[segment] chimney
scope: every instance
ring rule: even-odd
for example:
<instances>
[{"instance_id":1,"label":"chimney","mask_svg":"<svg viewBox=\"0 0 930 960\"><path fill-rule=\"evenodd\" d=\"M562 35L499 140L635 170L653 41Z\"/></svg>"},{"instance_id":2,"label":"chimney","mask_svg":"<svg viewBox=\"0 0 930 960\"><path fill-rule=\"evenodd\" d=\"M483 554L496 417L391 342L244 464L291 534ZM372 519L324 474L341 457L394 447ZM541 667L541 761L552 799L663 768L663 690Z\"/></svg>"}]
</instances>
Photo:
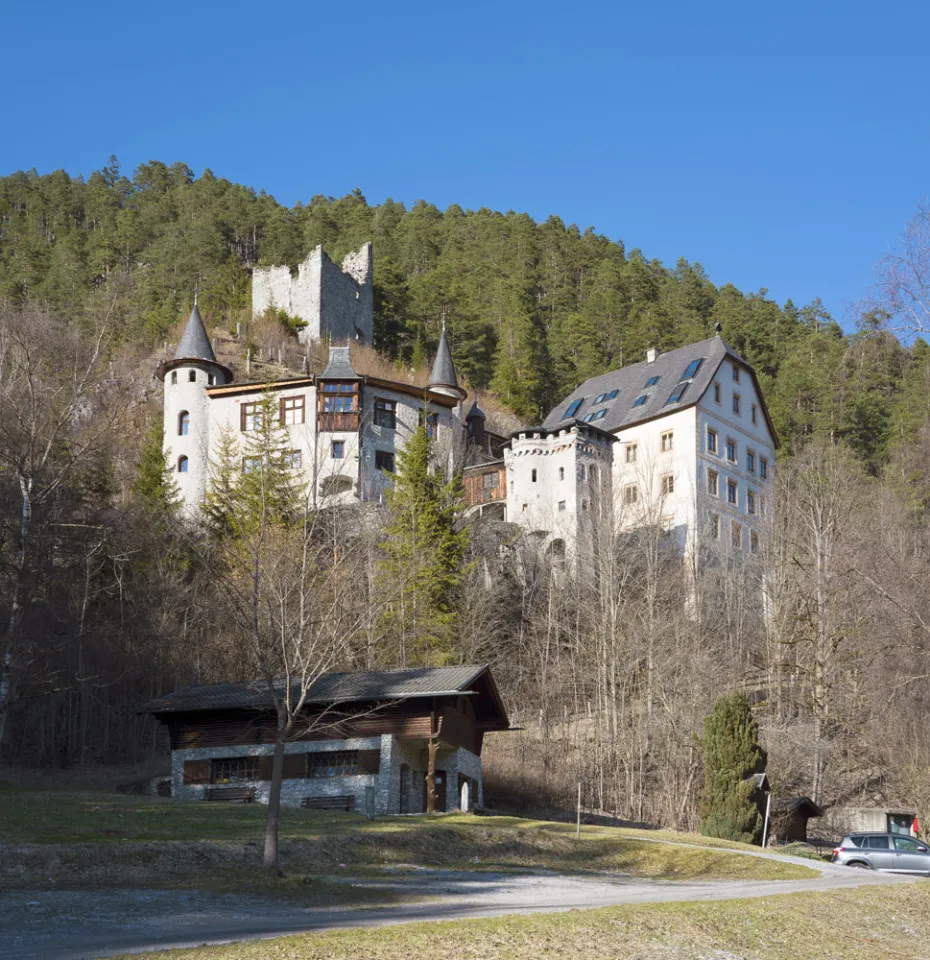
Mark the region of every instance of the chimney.
<instances>
[{"instance_id":1,"label":"chimney","mask_svg":"<svg viewBox=\"0 0 930 960\"><path fill-rule=\"evenodd\" d=\"M658 349L654 348L649 348L646 353L647 361L649 363L654 363L658 357L659 353Z\"/></svg>"}]
</instances>

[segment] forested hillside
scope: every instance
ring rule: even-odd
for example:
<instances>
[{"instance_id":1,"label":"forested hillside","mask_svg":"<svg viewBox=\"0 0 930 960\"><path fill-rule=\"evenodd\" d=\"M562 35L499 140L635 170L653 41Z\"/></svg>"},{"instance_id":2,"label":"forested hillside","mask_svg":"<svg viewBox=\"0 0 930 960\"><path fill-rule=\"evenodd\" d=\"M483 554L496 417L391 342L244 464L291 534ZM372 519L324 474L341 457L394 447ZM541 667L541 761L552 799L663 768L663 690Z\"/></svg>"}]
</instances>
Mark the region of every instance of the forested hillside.
<instances>
[{"instance_id":1,"label":"forested hillside","mask_svg":"<svg viewBox=\"0 0 930 960\"><path fill-rule=\"evenodd\" d=\"M525 421L532 421L585 378L642 358L646 347L670 348L709 336L719 322L726 338L758 368L780 437L789 451L814 434L846 439L873 473L911 436L930 404L922 385L928 376L928 358L922 344L910 352L870 329L846 338L818 301L802 307L775 304L762 291L744 293L729 284L715 286L697 263L683 258L672 268L593 231L565 225L556 215L539 224L523 213L437 208L429 203L369 205L359 190L339 199L317 196L288 210L265 193L215 177L209 170L197 179L185 164L143 163L129 180L112 161L83 181L61 171L45 176L22 172L0 179L0 304L10 307L29 305L57 316L82 317L117 288L115 336L149 347L160 344L189 309L193 289L199 289L205 314L213 324L248 314L251 266L286 262L294 268L319 242L336 261L370 239L375 247L376 347L387 355L422 362L435 348L443 314L448 318L458 368L474 387L491 389Z\"/></svg>"},{"instance_id":2,"label":"forested hillside","mask_svg":"<svg viewBox=\"0 0 930 960\"><path fill-rule=\"evenodd\" d=\"M921 341L905 347L885 328L882 311L866 312L856 333L845 334L817 301L801 308L712 283L695 261L664 266L631 247L553 218L538 224L524 214L392 203L370 206L360 192L286 208L264 193L174 164L145 163L129 179L113 161L85 179L17 172L0 183L0 760L50 765L158 760L165 743L139 704L186 683L255 676L258 662L232 592L242 555L229 540L228 515L197 531L179 522L164 473L155 365L200 290L200 308L235 365L261 332L250 316L250 268L256 264L299 263L318 242L337 260L369 239L375 248L376 346L385 357L418 367L432 355L445 314L460 373L530 423L584 378L641 358L647 346L671 347L712 335L714 326L756 366L782 443L766 558L774 571L761 618L753 561L694 573L663 548L660 529L603 537L601 553L569 576L510 531L471 529L459 541L454 484L443 488L436 530L405 530L393 505L375 509L364 526L335 529L346 518L312 518L325 591L339 591L340 664L370 668L414 663L491 661L521 733L490 742L486 768L502 789L554 801L569 801L580 779L591 805L670 825L695 826L701 775L700 730L718 694L741 689L753 695L776 789L830 803L892 799L930 812L930 532L924 510L930 499L930 349ZM411 631L387 609L408 588L436 605L432 631ZM429 582L406 584L401 575L431 542L443 569L424 567ZM294 544L295 530L284 509L275 543ZM272 317L285 363L290 332ZM424 452L419 479L430 480Z\"/></svg>"}]
</instances>

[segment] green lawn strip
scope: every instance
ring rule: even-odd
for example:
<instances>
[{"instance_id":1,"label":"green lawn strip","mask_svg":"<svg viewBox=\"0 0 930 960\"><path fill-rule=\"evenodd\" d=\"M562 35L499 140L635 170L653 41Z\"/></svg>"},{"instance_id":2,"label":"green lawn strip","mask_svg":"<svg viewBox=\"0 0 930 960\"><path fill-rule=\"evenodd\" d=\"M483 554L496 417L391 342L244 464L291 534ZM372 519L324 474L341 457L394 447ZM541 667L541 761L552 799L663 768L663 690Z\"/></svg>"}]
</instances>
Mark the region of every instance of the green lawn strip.
<instances>
[{"instance_id":1,"label":"green lawn strip","mask_svg":"<svg viewBox=\"0 0 930 960\"><path fill-rule=\"evenodd\" d=\"M732 957L741 960L925 960L930 954L930 883L896 887L872 887L817 894L784 895L766 898L706 903L640 905L556 914L396 926L372 930L339 931L143 955L169 960L407 960L441 955L446 960L536 960L551 958L578 960L692 960L697 957Z\"/></svg>"},{"instance_id":2,"label":"green lawn strip","mask_svg":"<svg viewBox=\"0 0 930 960\"><path fill-rule=\"evenodd\" d=\"M738 856L724 850L653 842L665 836L680 844L692 841L690 835L585 827L580 842L566 825L508 817L479 817L456 814L432 818L387 817L368 822L362 816L287 808L281 813L282 865L286 872L303 876L341 870L357 873L405 863L457 869L548 869L576 872L621 872L639 876L684 879L797 879L814 875L811 869L785 862ZM119 886L121 873L130 871L141 887L150 877L163 877L168 887L183 882L211 886L211 876L249 869L258 862L266 809L260 805L224 805L111 795L21 791L5 794L0 810L0 834L8 863L19 857L29 866L23 885L32 876L52 876L51 884L94 885L93 875L111 875Z\"/></svg>"}]
</instances>

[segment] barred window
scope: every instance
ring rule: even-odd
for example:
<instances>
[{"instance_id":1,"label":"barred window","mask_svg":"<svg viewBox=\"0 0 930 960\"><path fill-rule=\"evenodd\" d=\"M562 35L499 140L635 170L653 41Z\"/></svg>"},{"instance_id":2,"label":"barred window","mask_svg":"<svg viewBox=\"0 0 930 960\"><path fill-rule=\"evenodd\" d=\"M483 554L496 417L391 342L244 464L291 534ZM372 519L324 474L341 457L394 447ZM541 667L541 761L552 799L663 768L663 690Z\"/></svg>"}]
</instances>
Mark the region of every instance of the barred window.
<instances>
[{"instance_id":1,"label":"barred window","mask_svg":"<svg viewBox=\"0 0 930 960\"><path fill-rule=\"evenodd\" d=\"M236 758L220 758L211 760L211 783L220 784L255 781L259 779L259 757L238 757Z\"/></svg>"},{"instance_id":2,"label":"barred window","mask_svg":"<svg viewBox=\"0 0 930 960\"><path fill-rule=\"evenodd\" d=\"M353 776L358 774L358 764L359 758L358 751L330 751L326 752L308 753L308 777L332 777Z\"/></svg>"},{"instance_id":3,"label":"barred window","mask_svg":"<svg viewBox=\"0 0 930 960\"><path fill-rule=\"evenodd\" d=\"M483 487L486 489L496 489L498 486L498 472L485 474L483 477Z\"/></svg>"}]
</instances>

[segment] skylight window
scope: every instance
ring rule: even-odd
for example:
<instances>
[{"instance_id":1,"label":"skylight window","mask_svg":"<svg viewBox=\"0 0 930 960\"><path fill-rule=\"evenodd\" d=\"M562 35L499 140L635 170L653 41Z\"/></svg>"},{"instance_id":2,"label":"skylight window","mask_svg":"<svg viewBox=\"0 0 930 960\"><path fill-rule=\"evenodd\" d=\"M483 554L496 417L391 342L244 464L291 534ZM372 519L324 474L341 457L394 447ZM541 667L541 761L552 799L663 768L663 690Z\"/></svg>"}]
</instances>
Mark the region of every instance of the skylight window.
<instances>
[{"instance_id":1,"label":"skylight window","mask_svg":"<svg viewBox=\"0 0 930 960\"><path fill-rule=\"evenodd\" d=\"M615 399L619 391L615 389L609 392L602 393L595 398L593 402L595 405Z\"/></svg>"},{"instance_id":2,"label":"skylight window","mask_svg":"<svg viewBox=\"0 0 930 960\"><path fill-rule=\"evenodd\" d=\"M682 377L680 382L689 380L693 378L703 362L702 359L698 359L691 362L688 366Z\"/></svg>"},{"instance_id":3,"label":"skylight window","mask_svg":"<svg viewBox=\"0 0 930 960\"><path fill-rule=\"evenodd\" d=\"M689 383L684 381L677 386L666 402L667 405L679 402L687 390Z\"/></svg>"},{"instance_id":4,"label":"skylight window","mask_svg":"<svg viewBox=\"0 0 930 960\"><path fill-rule=\"evenodd\" d=\"M648 400L648 396L644 394L639 396L635 401L633 405L634 408L644 406Z\"/></svg>"},{"instance_id":5,"label":"skylight window","mask_svg":"<svg viewBox=\"0 0 930 960\"><path fill-rule=\"evenodd\" d=\"M660 376L654 376L649 378L646 385L647 387L651 387L656 385L660 381Z\"/></svg>"},{"instance_id":6,"label":"skylight window","mask_svg":"<svg viewBox=\"0 0 930 960\"><path fill-rule=\"evenodd\" d=\"M569 419L575 416L578 410L584 402L584 398L579 398L571 403L567 409L562 419Z\"/></svg>"},{"instance_id":7,"label":"skylight window","mask_svg":"<svg viewBox=\"0 0 930 960\"><path fill-rule=\"evenodd\" d=\"M598 421L602 419L606 416L607 410L605 409L601 409L595 413L592 419L594 422Z\"/></svg>"},{"instance_id":8,"label":"skylight window","mask_svg":"<svg viewBox=\"0 0 930 960\"><path fill-rule=\"evenodd\" d=\"M605 400L608 401L612 400L616 398L618 394L618 390L614 389L605 395Z\"/></svg>"}]
</instances>

